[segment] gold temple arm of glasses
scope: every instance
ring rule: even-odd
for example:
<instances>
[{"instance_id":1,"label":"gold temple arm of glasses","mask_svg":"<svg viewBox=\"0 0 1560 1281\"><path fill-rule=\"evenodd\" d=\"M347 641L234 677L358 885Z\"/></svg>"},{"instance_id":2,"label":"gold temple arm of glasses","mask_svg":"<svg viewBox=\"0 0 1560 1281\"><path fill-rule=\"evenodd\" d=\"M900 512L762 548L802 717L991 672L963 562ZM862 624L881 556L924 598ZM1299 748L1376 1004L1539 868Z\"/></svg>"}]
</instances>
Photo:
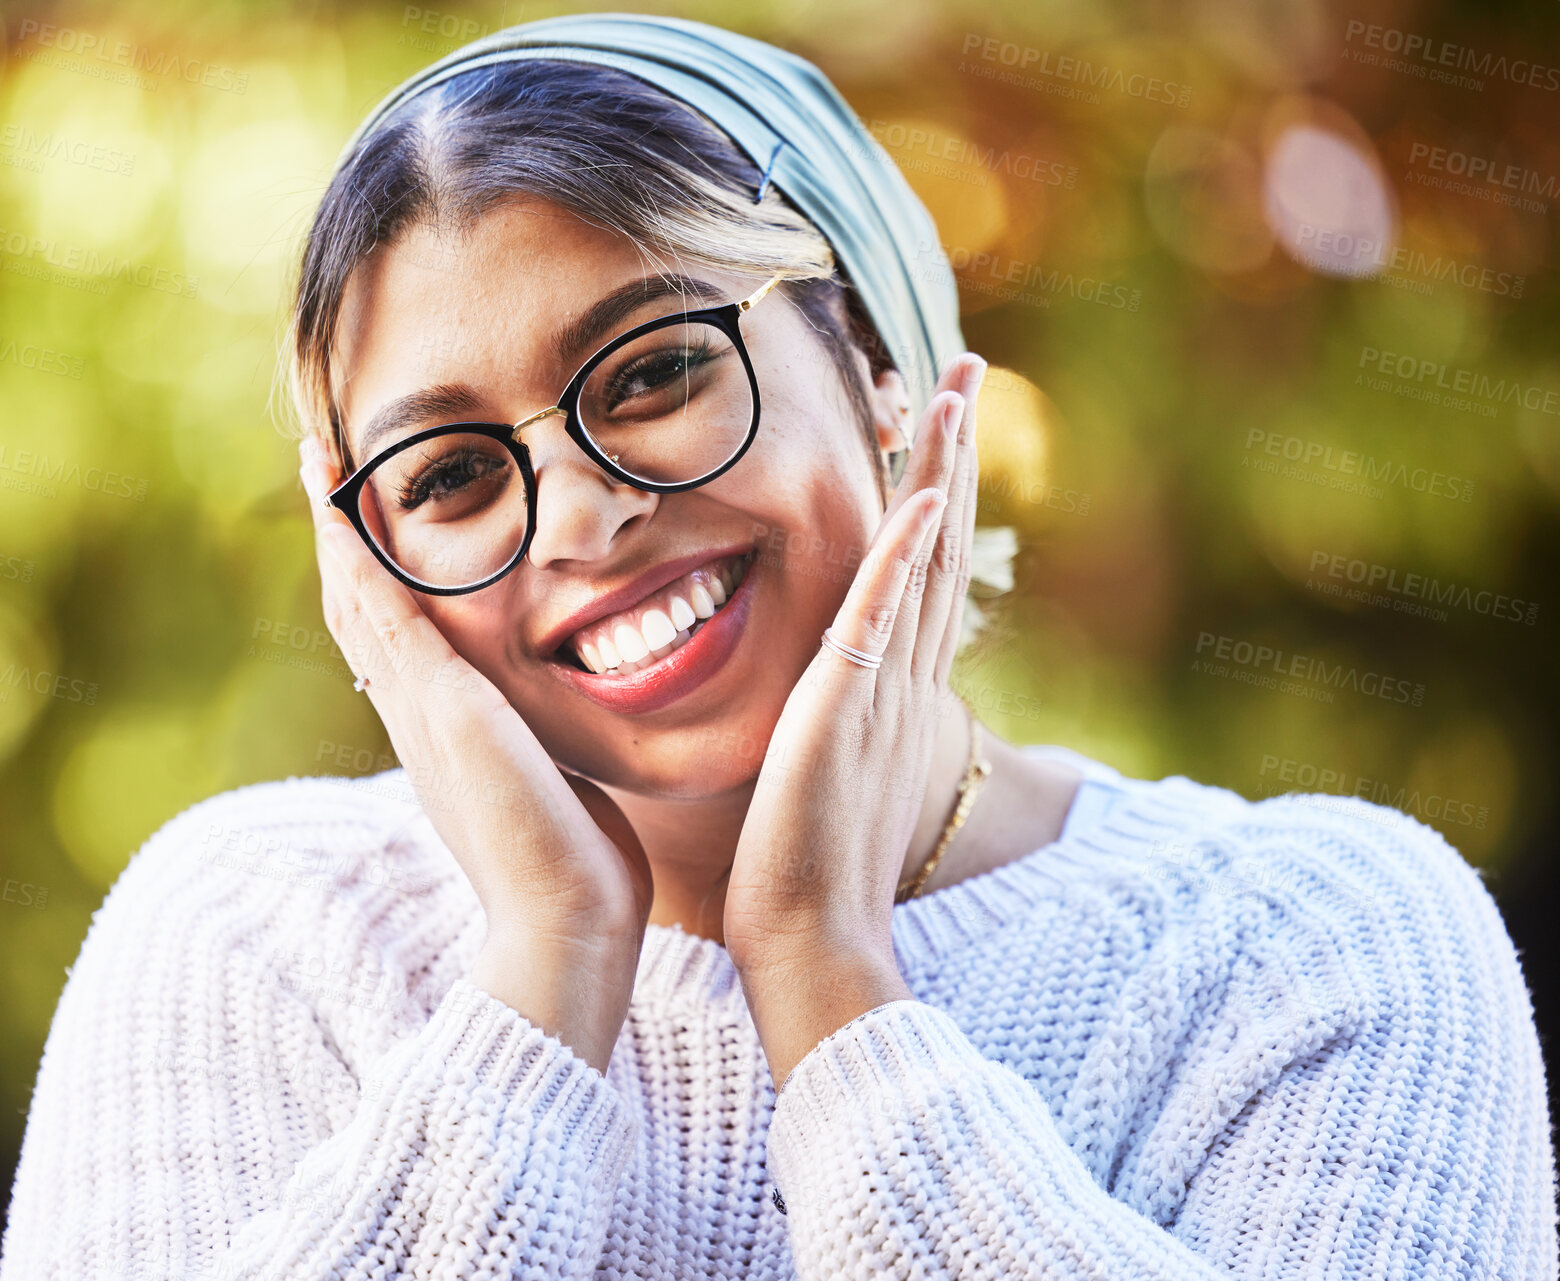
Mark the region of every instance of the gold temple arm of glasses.
<instances>
[{"instance_id":1,"label":"gold temple arm of glasses","mask_svg":"<svg viewBox=\"0 0 1560 1281\"><path fill-rule=\"evenodd\" d=\"M738 303L739 310L745 312L750 309L758 302L777 284L783 279L784 275L776 275L754 293Z\"/></svg>"}]
</instances>

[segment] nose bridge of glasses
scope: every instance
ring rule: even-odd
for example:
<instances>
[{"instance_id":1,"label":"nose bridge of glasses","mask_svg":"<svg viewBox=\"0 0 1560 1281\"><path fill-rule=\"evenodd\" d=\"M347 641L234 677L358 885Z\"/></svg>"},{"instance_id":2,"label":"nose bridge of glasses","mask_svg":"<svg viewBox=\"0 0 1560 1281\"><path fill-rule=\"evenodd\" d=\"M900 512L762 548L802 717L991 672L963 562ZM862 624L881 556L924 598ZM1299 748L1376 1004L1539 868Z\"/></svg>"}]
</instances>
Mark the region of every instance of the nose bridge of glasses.
<instances>
[{"instance_id":1,"label":"nose bridge of glasses","mask_svg":"<svg viewBox=\"0 0 1560 1281\"><path fill-rule=\"evenodd\" d=\"M538 411L515 423L512 430L512 439L519 441L523 430L550 417L568 417L568 411L559 406L555 405L546 409ZM605 451L614 464L621 462L617 453ZM614 478L609 477L615 487L619 482Z\"/></svg>"},{"instance_id":2,"label":"nose bridge of glasses","mask_svg":"<svg viewBox=\"0 0 1560 1281\"><path fill-rule=\"evenodd\" d=\"M513 439L518 441L521 434L526 428L550 417L557 416L567 417L567 412L562 407L555 405L534 413L519 421L513 425Z\"/></svg>"}]
</instances>

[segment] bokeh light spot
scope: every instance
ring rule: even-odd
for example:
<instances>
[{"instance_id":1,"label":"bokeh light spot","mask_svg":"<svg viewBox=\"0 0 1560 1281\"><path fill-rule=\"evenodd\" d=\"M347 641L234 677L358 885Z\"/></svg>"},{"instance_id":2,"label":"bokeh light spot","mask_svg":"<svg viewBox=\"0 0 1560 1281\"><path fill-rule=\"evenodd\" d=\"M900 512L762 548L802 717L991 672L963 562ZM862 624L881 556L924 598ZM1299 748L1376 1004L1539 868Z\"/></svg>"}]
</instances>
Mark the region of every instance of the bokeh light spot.
<instances>
[{"instance_id":1,"label":"bokeh light spot","mask_svg":"<svg viewBox=\"0 0 1560 1281\"><path fill-rule=\"evenodd\" d=\"M1373 276L1390 262L1396 238L1396 206L1375 157L1339 134L1301 122L1283 129L1267 153L1264 189L1266 214L1273 232L1289 255L1318 273L1343 277Z\"/></svg>"}]
</instances>

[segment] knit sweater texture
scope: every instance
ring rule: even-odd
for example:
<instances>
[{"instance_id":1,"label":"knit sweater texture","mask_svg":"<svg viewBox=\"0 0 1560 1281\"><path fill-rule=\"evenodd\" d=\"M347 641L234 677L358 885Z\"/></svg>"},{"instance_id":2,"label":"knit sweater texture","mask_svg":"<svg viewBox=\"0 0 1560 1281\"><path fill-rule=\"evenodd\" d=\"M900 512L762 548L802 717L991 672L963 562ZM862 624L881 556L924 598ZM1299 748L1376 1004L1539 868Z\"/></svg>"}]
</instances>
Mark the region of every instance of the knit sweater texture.
<instances>
[{"instance_id":1,"label":"knit sweater texture","mask_svg":"<svg viewBox=\"0 0 1560 1281\"><path fill-rule=\"evenodd\" d=\"M38 1075L0 1260L0 1281L381 1281L388 1278L1087 1278L1091 1281L1454 1281L1553 1281L1557 1274L1556 1171L1540 1046L1519 959L1481 876L1434 831L1394 811L1347 798L1287 797L1256 802L1179 777L1141 782L1060 749L1032 748L1079 765L1090 779L1060 839L1024 857L893 908L895 954L913 999L889 1002L826 1037L800 1061L778 1098L727 950L676 928L648 926L629 1013L605 1074L466 978L484 934L479 901L397 770L363 779L288 778L214 796L173 818L136 853L96 913L59 1001Z\"/></svg>"}]
</instances>

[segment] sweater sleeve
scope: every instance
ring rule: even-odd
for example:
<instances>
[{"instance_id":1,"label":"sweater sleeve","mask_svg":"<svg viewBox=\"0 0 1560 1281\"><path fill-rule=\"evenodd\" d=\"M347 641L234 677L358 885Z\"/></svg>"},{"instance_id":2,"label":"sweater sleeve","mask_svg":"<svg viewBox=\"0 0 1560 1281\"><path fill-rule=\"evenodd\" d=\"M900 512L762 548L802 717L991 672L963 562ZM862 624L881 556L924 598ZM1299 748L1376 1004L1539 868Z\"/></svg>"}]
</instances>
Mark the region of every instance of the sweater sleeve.
<instances>
[{"instance_id":1,"label":"sweater sleeve","mask_svg":"<svg viewBox=\"0 0 1560 1281\"><path fill-rule=\"evenodd\" d=\"M215 798L173 820L143 847L97 912L55 1013L34 1090L0 1263L0 1281L261 1281L321 1281L325 1278L558 1278L591 1276L634 1136L623 1098L601 1072L486 991L458 977L426 1019L353 1068L302 990L281 982L264 960L305 933L343 931L341 896L290 888L198 858L198 832L210 829ZM298 914L287 906L307 892L323 905Z\"/></svg>"},{"instance_id":2,"label":"sweater sleeve","mask_svg":"<svg viewBox=\"0 0 1560 1281\"><path fill-rule=\"evenodd\" d=\"M1092 1281L1218 1281L1397 1277L1409 1281L1552 1281L1556 1276L1555 1168L1537 1033L1516 953L1482 882L1440 836L1420 827L1409 836L1349 842L1353 884L1372 886L1381 933L1358 941L1386 975L1381 1004L1327 1033L1293 986L1280 997L1291 1033L1255 1038L1216 1028L1213 1043L1241 1047L1192 1084L1224 1122L1177 1137L1184 1184L1155 1208L1110 1194L1069 1147L1045 1099L1017 1071L984 1056L947 1013L917 1000L898 1000L863 1016L820 1042L798 1065L777 1100L769 1136L769 1167L781 1194L799 1275L811 1281L845 1277L1088 1278Z\"/></svg>"}]
</instances>

